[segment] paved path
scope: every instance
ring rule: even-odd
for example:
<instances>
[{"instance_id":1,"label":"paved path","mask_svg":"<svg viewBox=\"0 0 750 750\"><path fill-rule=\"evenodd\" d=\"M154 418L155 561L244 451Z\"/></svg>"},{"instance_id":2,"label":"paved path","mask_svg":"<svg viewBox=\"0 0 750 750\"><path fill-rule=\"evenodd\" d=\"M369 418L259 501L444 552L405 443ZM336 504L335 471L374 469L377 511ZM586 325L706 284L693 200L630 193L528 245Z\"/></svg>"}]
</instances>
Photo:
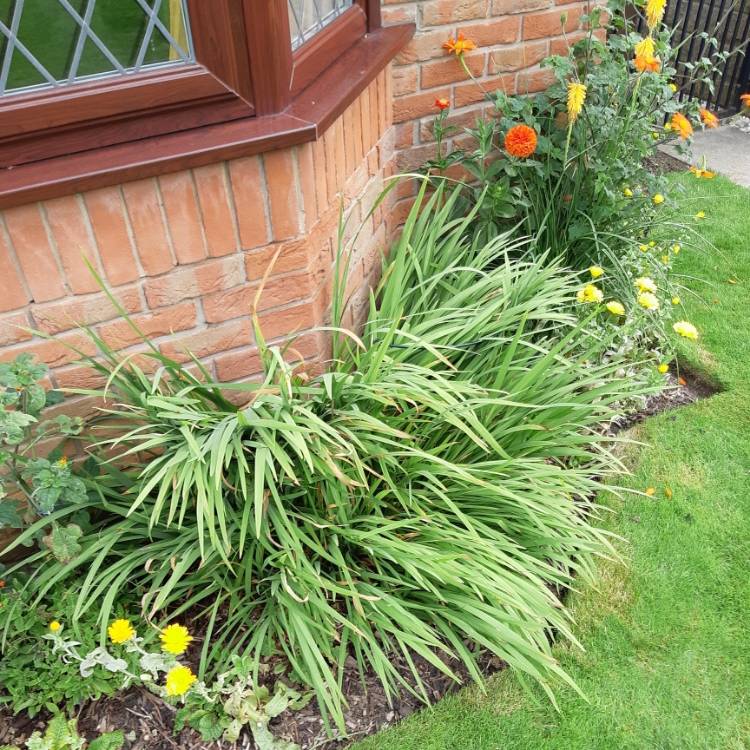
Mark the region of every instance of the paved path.
<instances>
[{"instance_id":1,"label":"paved path","mask_svg":"<svg viewBox=\"0 0 750 750\"><path fill-rule=\"evenodd\" d=\"M704 154L708 169L721 173L741 185L750 187L750 133L744 132L736 127L724 126L716 129L697 132L693 139L693 164L701 165ZM666 146L662 149L667 153L681 160L686 161L685 157L680 155L671 146Z\"/></svg>"}]
</instances>

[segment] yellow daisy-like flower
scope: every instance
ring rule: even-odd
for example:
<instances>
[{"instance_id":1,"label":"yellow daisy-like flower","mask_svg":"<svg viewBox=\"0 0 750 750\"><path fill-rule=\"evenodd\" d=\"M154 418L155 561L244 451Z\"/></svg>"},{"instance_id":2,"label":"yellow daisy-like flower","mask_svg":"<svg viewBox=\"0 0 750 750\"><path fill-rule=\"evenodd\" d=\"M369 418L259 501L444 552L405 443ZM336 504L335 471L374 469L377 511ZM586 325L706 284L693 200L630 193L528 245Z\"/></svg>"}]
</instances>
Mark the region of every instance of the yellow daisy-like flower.
<instances>
[{"instance_id":1,"label":"yellow daisy-like flower","mask_svg":"<svg viewBox=\"0 0 750 750\"><path fill-rule=\"evenodd\" d=\"M706 214L705 211L701 210L695 214L695 218L701 220L706 218Z\"/></svg>"},{"instance_id":2,"label":"yellow daisy-like flower","mask_svg":"<svg viewBox=\"0 0 750 750\"><path fill-rule=\"evenodd\" d=\"M598 303L602 301L603 297L603 292L593 284L589 284L577 292L576 298L579 303Z\"/></svg>"},{"instance_id":3,"label":"yellow daisy-like flower","mask_svg":"<svg viewBox=\"0 0 750 750\"><path fill-rule=\"evenodd\" d=\"M164 629L160 636L163 651L176 655L184 653L193 639L186 627L178 624L171 624Z\"/></svg>"},{"instance_id":4,"label":"yellow daisy-like flower","mask_svg":"<svg viewBox=\"0 0 750 750\"><path fill-rule=\"evenodd\" d=\"M568 82L567 110L569 118L571 122L575 122L582 111L586 97L587 89L585 85L577 82Z\"/></svg>"},{"instance_id":5,"label":"yellow daisy-like flower","mask_svg":"<svg viewBox=\"0 0 750 750\"><path fill-rule=\"evenodd\" d=\"M655 247L657 243L655 243L657 242L653 240L648 243L651 248Z\"/></svg>"},{"instance_id":6,"label":"yellow daisy-like flower","mask_svg":"<svg viewBox=\"0 0 750 750\"><path fill-rule=\"evenodd\" d=\"M61 628L62 626L60 622L56 620L54 620L49 623L49 630L54 633L58 632Z\"/></svg>"},{"instance_id":7,"label":"yellow daisy-like flower","mask_svg":"<svg viewBox=\"0 0 750 750\"><path fill-rule=\"evenodd\" d=\"M667 264L669 263L670 259L668 255L662 255L661 258L662 263L666 265Z\"/></svg>"},{"instance_id":8,"label":"yellow daisy-like flower","mask_svg":"<svg viewBox=\"0 0 750 750\"><path fill-rule=\"evenodd\" d=\"M682 337L693 340L697 339L699 334L695 326L686 321L679 321L673 324L673 330Z\"/></svg>"},{"instance_id":9,"label":"yellow daisy-like flower","mask_svg":"<svg viewBox=\"0 0 750 750\"><path fill-rule=\"evenodd\" d=\"M660 193L658 193L653 196L652 201L655 205L660 205L665 202L665 197Z\"/></svg>"},{"instance_id":10,"label":"yellow daisy-like flower","mask_svg":"<svg viewBox=\"0 0 750 750\"><path fill-rule=\"evenodd\" d=\"M593 279L596 279L600 277L604 274L604 269L599 266L593 266L588 269L590 274Z\"/></svg>"},{"instance_id":11,"label":"yellow daisy-like flower","mask_svg":"<svg viewBox=\"0 0 750 750\"><path fill-rule=\"evenodd\" d=\"M668 86L672 92L673 93L677 93L678 89L677 85L673 83L669 83Z\"/></svg>"},{"instance_id":12,"label":"yellow daisy-like flower","mask_svg":"<svg viewBox=\"0 0 750 750\"><path fill-rule=\"evenodd\" d=\"M664 15L666 4L666 0L647 0L646 7L646 18L649 29L652 30L662 21Z\"/></svg>"},{"instance_id":13,"label":"yellow daisy-like flower","mask_svg":"<svg viewBox=\"0 0 750 750\"><path fill-rule=\"evenodd\" d=\"M167 673L165 686L167 696L183 696L198 679L187 666L178 665L174 667Z\"/></svg>"},{"instance_id":14,"label":"yellow daisy-like flower","mask_svg":"<svg viewBox=\"0 0 750 750\"><path fill-rule=\"evenodd\" d=\"M657 490L653 487L649 487L645 490L645 494L650 497L654 496L656 491Z\"/></svg>"},{"instance_id":15,"label":"yellow daisy-like flower","mask_svg":"<svg viewBox=\"0 0 750 750\"><path fill-rule=\"evenodd\" d=\"M648 292L655 293L657 289L655 282L649 277L640 277L635 280L634 284L640 292Z\"/></svg>"},{"instance_id":16,"label":"yellow daisy-like flower","mask_svg":"<svg viewBox=\"0 0 750 750\"><path fill-rule=\"evenodd\" d=\"M641 244L640 243L639 248L641 252L647 252L649 248L648 247L646 244Z\"/></svg>"},{"instance_id":17,"label":"yellow daisy-like flower","mask_svg":"<svg viewBox=\"0 0 750 750\"><path fill-rule=\"evenodd\" d=\"M636 56L645 57L653 57L655 52L655 43L652 36L649 35L637 43L634 48L635 54Z\"/></svg>"},{"instance_id":18,"label":"yellow daisy-like flower","mask_svg":"<svg viewBox=\"0 0 750 750\"><path fill-rule=\"evenodd\" d=\"M622 303L613 300L606 304L606 309L612 314L616 316L623 316L625 313L625 309Z\"/></svg>"},{"instance_id":19,"label":"yellow daisy-like flower","mask_svg":"<svg viewBox=\"0 0 750 750\"><path fill-rule=\"evenodd\" d=\"M671 248L673 252L675 255L679 254L679 253L681 249L681 245L679 243L675 243Z\"/></svg>"},{"instance_id":20,"label":"yellow daisy-like flower","mask_svg":"<svg viewBox=\"0 0 750 750\"><path fill-rule=\"evenodd\" d=\"M650 292L643 292L638 295L637 300L638 304L648 310L657 310L659 307L659 302L655 295Z\"/></svg>"},{"instance_id":21,"label":"yellow daisy-like flower","mask_svg":"<svg viewBox=\"0 0 750 750\"><path fill-rule=\"evenodd\" d=\"M627 198L632 198L633 196L633 192L629 187L625 187L623 190L623 195Z\"/></svg>"},{"instance_id":22,"label":"yellow daisy-like flower","mask_svg":"<svg viewBox=\"0 0 750 750\"><path fill-rule=\"evenodd\" d=\"M673 296L671 300L671 304L676 306L680 304L682 299L678 296Z\"/></svg>"},{"instance_id":23,"label":"yellow daisy-like flower","mask_svg":"<svg viewBox=\"0 0 750 750\"><path fill-rule=\"evenodd\" d=\"M665 374L669 371L669 367L668 363L660 363L657 367L657 371L661 374Z\"/></svg>"},{"instance_id":24,"label":"yellow daisy-like flower","mask_svg":"<svg viewBox=\"0 0 750 750\"><path fill-rule=\"evenodd\" d=\"M129 620L123 619L118 619L110 624L107 631L110 639L114 644L123 644L135 637L136 633Z\"/></svg>"}]
</instances>

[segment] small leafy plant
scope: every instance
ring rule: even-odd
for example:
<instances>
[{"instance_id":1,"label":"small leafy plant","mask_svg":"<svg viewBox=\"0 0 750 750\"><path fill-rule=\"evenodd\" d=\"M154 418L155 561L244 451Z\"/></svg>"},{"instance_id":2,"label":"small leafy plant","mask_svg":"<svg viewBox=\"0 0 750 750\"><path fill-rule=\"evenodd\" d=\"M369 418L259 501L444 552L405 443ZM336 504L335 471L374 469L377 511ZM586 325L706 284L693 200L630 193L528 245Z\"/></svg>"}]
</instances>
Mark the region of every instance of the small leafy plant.
<instances>
[{"instance_id":1,"label":"small leafy plant","mask_svg":"<svg viewBox=\"0 0 750 750\"><path fill-rule=\"evenodd\" d=\"M124 742L124 736L121 730L101 735L89 743L78 733L76 719L69 720L61 714L57 714L50 721L44 734L36 730L25 743L26 750L119 750ZM21 750L17 746L0 746L0 750Z\"/></svg>"},{"instance_id":2,"label":"small leafy plant","mask_svg":"<svg viewBox=\"0 0 750 750\"><path fill-rule=\"evenodd\" d=\"M34 362L30 354L21 354L13 362L0 364L0 528L20 529L39 518L47 518L58 508L85 502L87 495L86 484L74 473L72 463L61 452L59 446L44 456L37 455L40 446L56 439L60 441L79 436L84 428L82 419L61 414L51 419L42 419L43 408L63 402L61 392L45 389L42 383L47 373L47 366ZM50 549L62 563L71 560L80 549L76 541L82 532L80 525L73 523L62 526L53 520L36 535L36 540Z\"/></svg>"}]
</instances>

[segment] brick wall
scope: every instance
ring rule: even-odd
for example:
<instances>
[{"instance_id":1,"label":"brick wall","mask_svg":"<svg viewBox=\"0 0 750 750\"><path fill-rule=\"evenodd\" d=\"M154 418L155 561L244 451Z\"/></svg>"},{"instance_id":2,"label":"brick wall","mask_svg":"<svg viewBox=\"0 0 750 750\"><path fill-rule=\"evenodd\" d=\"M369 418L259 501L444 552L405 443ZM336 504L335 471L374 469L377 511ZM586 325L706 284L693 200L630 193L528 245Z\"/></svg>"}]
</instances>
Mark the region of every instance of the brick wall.
<instances>
[{"instance_id":1,"label":"brick wall","mask_svg":"<svg viewBox=\"0 0 750 750\"><path fill-rule=\"evenodd\" d=\"M447 97L452 107L448 122L461 128L472 125L486 110L483 91L469 79L458 60L443 49L442 44L449 38L462 34L476 43L477 49L465 55L468 67L486 92L501 90L509 94L528 94L543 90L554 80L551 71L540 67L540 63L547 55L565 53L568 44L581 38L580 18L590 3L579 0L442 0L383 0L383 17L386 24L413 22L418 27L414 39L394 60L393 75L395 141L398 150L397 165L400 171L412 170L434 155L432 124L436 111L434 104L437 98ZM563 13L566 17L564 32L561 20ZM400 194L410 192L405 185ZM406 203L397 210L403 213Z\"/></svg>"},{"instance_id":2,"label":"brick wall","mask_svg":"<svg viewBox=\"0 0 750 750\"><path fill-rule=\"evenodd\" d=\"M259 302L260 320L266 339L276 340L291 332L302 332L294 348L311 363L325 354L325 341L309 330L323 322L329 302L331 272L341 204L351 233L366 216L387 177L393 172L390 71L386 69L315 143L5 210L0 216L0 360L6 361L27 350L51 367L51 384L58 387L85 387L91 383L91 373L75 363L76 355L66 343L91 353L92 347L76 324L89 324L114 347L130 352L141 347L131 329L121 320L82 260L88 259L135 321L165 354L187 362L189 350L223 381L247 378L260 370L251 326L251 305L272 257L280 252ZM368 218L352 262L352 315L361 315L369 280L387 236L388 211L385 205ZM30 327L52 336L48 339L32 335L22 327Z\"/></svg>"}]
</instances>

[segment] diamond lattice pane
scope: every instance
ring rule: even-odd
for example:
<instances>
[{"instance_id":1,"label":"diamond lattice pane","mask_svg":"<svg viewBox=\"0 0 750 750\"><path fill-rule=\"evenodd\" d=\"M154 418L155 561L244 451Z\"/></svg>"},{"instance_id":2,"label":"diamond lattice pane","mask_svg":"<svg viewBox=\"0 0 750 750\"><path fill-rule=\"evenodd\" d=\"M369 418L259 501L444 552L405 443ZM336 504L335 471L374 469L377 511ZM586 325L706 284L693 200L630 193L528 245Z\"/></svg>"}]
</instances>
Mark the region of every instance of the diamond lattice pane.
<instances>
[{"instance_id":1,"label":"diamond lattice pane","mask_svg":"<svg viewBox=\"0 0 750 750\"><path fill-rule=\"evenodd\" d=\"M307 41L339 16L353 4L353 0L288 0L291 32L292 48L296 49Z\"/></svg>"},{"instance_id":2,"label":"diamond lattice pane","mask_svg":"<svg viewBox=\"0 0 750 750\"><path fill-rule=\"evenodd\" d=\"M36 88L64 86L106 75L125 75L158 65L184 64L192 61L188 17L184 0L0 0L0 94L21 92Z\"/></svg>"}]
</instances>

